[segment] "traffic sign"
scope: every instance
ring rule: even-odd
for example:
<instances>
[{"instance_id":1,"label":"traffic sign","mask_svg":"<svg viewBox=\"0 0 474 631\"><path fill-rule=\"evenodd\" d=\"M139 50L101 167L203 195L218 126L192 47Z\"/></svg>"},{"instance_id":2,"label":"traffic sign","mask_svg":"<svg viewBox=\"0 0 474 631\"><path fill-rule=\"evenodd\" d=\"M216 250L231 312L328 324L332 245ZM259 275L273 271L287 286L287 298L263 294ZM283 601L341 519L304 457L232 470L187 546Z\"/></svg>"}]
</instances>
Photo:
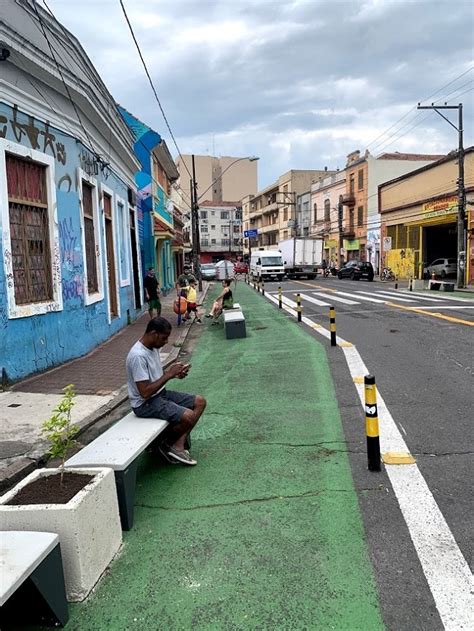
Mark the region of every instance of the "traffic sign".
<instances>
[{"instance_id":1,"label":"traffic sign","mask_svg":"<svg viewBox=\"0 0 474 631\"><path fill-rule=\"evenodd\" d=\"M383 240L383 250L386 251L390 251L392 248L392 237L384 237Z\"/></svg>"},{"instance_id":2,"label":"traffic sign","mask_svg":"<svg viewBox=\"0 0 474 631\"><path fill-rule=\"evenodd\" d=\"M244 237L247 238L254 238L258 236L258 229L251 229L253 230L248 230L244 231Z\"/></svg>"}]
</instances>

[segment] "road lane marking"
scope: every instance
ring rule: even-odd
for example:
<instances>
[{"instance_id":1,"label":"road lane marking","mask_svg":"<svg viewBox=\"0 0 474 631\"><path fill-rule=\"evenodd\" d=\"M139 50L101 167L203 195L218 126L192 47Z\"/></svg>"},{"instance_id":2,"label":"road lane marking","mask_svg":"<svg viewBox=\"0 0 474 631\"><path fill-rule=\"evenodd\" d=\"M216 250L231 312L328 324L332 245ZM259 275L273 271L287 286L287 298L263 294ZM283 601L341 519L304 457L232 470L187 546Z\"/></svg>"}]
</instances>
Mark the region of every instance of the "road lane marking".
<instances>
[{"instance_id":1,"label":"road lane marking","mask_svg":"<svg viewBox=\"0 0 474 631\"><path fill-rule=\"evenodd\" d=\"M450 295L444 295L441 293L436 293L436 299L441 301L445 300L466 302L473 303L473 300L468 298L464 298L456 296ZM412 292L405 290L401 290L402 293L410 295L411 294L419 296L424 296L425 294L421 292ZM452 292L445 292L449 294Z\"/></svg>"},{"instance_id":2,"label":"road lane marking","mask_svg":"<svg viewBox=\"0 0 474 631\"><path fill-rule=\"evenodd\" d=\"M398 294L393 294L389 292L379 291L377 291L376 294L377 296L381 296L389 299L393 299L395 297L401 301L410 303L412 302L416 302L416 299L412 299L404 298L399 297Z\"/></svg>"},{"instance_id":3,"label":"road lane marking","mask_svg":"<svg viewBox=\"0 0 474 631\"><path fill-rule=\"evenodd\" d=\"M358 294L351 293L338 290L334 290L336 293L342 295L350 297L356 298L359 300L371 302L381 304L386 304L387 301L381 299L365 296Z\"/></svg>"},{"instance_id":4,"label":"road lane marking","mask_svg":"<svg viewBox=\"0 0 474 631\"><path fill-rule=\"evenodd\" d=\"M361 303L359 302L345 298L339 297L335 295L332 295L328 297L326 293L320 292L312 292L313 295L317 295L331 300L345 304L352 305L356 305ZM333 292L336 293L338 292Z\"/></svg>"},{"instance_id":5,"label":"road lane marking","mask_svg":"<svg viewBox=\"0 0 474 631\"><path fill-rule=\"evenodd\" d=\"M300 295L302 299L316 305L329 307L330 303L319 300L307 295L308 294L302 293Z\"/></svg>"},{"instance_id":6,"label":"road lane marking","mask_svg":"<svg viewBox=\"0 0 474 631\"><path fill-rule=\"evenodd\" d=\"M422 314L426 316L432 317L452 322L469 326L474 326L474 322L460 319L449 316L439 313L432 313L428 311L423 307L408 307L404 305L400 305L395 303L387 302L386 304L393 307L404 310L409 312Z\"/></svg>"},{"instance_id":7,"label":"road lane marking","mask_svg":"<svg viewBox=\"0 0 474 631\"><path fill-rule=\"evenodd\" d=\"M415 301L420 299L425 301L432 302L441 303L442 301L437 298L428 297L423 295L418 294L414 295L411 291L409 294L403 294L403 296L413 296ZM394 297L400 298L400 292L396 291L391 292L393 291L378 290L377 293L381 293L389 296Z\"/></svg>"},{"instance_id":8,"label":"road lane marking","mask_svg":"<svg viewBox=\"0 0 474 631\"><path fill-rule=\"evenodd\" d=\"M474 305L441 305L431 306L433 305L425 306L424 305L417 308L422 309L455 309L453 310L462 309L474 309Z\"/></svg>"},{"instance_id":9,"label":"road lane marking","mask_svg":"<svg viewBox=\"0 0 474 631\"><path fill-rule=\"evenodd\" d=\"M402 466L389 465L385 468L407 526L442 622L447 631L458 631L462 629L472 629L473 623L474 599L472 573L453 536L445 519L416 463ZM379 391L378 393L378 412L380 427L380 441L384 451L410 453L406 444ZM352 379L370 373L355 346L342 348ZM322 327L315 328L314 323L305 316L302 321L325 337L330 339L330 332ZM365 410L364 383L354 383L362 406ZM296 311L285 305L284 309L296 316ZM278 305L278 300L268 295L269 300ZM347 341L337 337L338 344ZM398 305L394 306L409 310L409 308Z\"/></svg>"}]
</instances>

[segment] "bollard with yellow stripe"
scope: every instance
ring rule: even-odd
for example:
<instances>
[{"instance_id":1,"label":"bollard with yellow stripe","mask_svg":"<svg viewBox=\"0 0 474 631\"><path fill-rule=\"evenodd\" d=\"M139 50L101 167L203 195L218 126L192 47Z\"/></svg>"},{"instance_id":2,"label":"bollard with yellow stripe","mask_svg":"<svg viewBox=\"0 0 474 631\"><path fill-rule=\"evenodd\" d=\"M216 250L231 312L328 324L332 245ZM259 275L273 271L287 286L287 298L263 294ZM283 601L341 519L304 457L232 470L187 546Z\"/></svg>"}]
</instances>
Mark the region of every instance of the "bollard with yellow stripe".
<instances>
[{"instance_id":1,"label":"bollard with yellow stripe","mask_svg":"<svg viewBox=\"0 0 474 631\"><path fill-rule=\"evenodd\" d=\"M265 288L264 281L262 278L261 285L261 291L262 295L265 295Z\"/></svg>"},{"instance_id":2,"label":"bollard with yellow stripe","mask_svg":"<svg viewBox=\"0 0 474 631\"><path fill-rule=\"evenodd\" d=\"M369 471L381 471L381 465L379 430L375 378L372 374L364 376L365 398L366 433L367 441L367 445L368 467Z\"/></svg>"},{"instance_id":3,"label":"bollard with yellow stripe","mask_svg":"<svg viewBox=\"0 0 474 631\"><path fill-rule=\"evenodd\" d=\"M334 306L330 306L330 334L331 346L337 346L336 329L336 315Z\"/></svg>"},{"instance_id":4,"label":"bollard with yellow stripe","mask_svg":"<svg viewBox=\"0 0 474 631\"><path fill-rule=\"evenodd\" d=\"M280 285L278 288L278 303L279 309L282 309L282 290Z\"/></svg>"},{"instance_id":5,"label":"bollard with yellow stripe","mask_svg":"<svg viewBox=\"0 0 474 631\"><path fill-rule=\"evenodd\" d=\"M296 309L297 313L297 321L300 322L302 321L302 312L301 297L299 293L297 293L296 300L297 305Z\"/></svg>"}]
</instances>

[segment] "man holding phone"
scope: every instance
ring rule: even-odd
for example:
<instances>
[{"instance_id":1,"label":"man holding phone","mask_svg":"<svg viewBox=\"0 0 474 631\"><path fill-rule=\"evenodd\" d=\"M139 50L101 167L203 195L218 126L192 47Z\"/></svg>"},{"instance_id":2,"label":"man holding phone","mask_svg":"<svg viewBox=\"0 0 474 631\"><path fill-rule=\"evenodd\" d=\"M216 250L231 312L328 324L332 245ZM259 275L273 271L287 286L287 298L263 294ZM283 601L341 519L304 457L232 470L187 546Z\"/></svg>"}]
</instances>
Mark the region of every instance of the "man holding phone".
<instances>
[{"instance_id":1,"label":"man holding phone","mask_svg":"<svg viewBox=\"0 0 474 631\"><path fill-rule=\"evenodd\" d=\"M197 461L192 458L186 448L188 436L200 418L206 406L206 400L202 396L168 390L165 387L168 381L174 378L182 379L186 377L191 366L177 361L163 372L159 351L167 343L172 327L167 319L160 317L155 317L149 321L145 333L132 347L126 359L126 366L128 393L133 411L137 416L145 418L158 418L170 422L166 432L166 443L162 443L159 448L163 456L170 462L196 466Z\"/></svg>"}]
</instances>

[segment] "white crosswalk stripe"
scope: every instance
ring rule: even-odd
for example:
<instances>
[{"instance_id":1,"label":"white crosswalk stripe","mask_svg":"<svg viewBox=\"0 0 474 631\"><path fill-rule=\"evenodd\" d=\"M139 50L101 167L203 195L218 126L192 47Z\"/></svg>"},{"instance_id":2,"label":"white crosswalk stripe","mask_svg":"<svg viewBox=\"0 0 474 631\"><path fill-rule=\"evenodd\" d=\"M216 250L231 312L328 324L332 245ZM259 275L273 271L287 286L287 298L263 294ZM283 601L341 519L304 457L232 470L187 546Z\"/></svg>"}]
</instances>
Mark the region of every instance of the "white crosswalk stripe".
<instances>
[{"instance_id":1,"label":"white crosswalk stripe","mask_svg":"<svg viewBox=\"0 0 474 631\"><path fill-rule=\"evenodd\" d=\"M413 296L411 291L408 295L407 293L400 295L400 292L392 291L394 292L383 290L379 290L375 293L392 297L401 300L411 299L413 297L413 301L420 300L425 300L431 302L441 302L439 299L433 298L418 294L415 296Z\"/></svg>"},{"instance_id":2,"label":"white crosswalk stripe","mask_svg":"<svg viewBox=\"0 0 474 631\"><path fill-rule=\"evenodd\" d=\"M472 299L456 296L444 295L438 292L435 299L430 296L429 300L434 301L432 300L444 301L448 300L449 301L455 301L468 302L472 303ZM420 292L403 292L405 296L405 294L411 295L420 296L428 300L425 294Z\"/></svg>"},{"instance_id":3,"label":"white crosswalk stripe","mask_svg":"<svg viewBox=\"0 0 474 631\"><path fill-rule=\"evenodd\" d=\"M313 304L320 306L324 306L329 307L330 303L319 300L307 295L308 294L300 293L301 298Z\"/></svg>"},{"instance_id":4,"label":"white crosswalk stripe","mask_svg":"<svg viewBox=\"0 0 474 631\"><path fill-rule=\"evenodd\" d=\"M390 294L385 295L383 292L377 292L377 295L392 300L395 298ZM415 300L405 298L401 298L397 296L395 297L401 302L413 303ZM374 294L371 292L359 291L356 293L367 294L371 296Z\"/></svg>"},{"instance_id":5,"label":"white crosswalk stripe","mask_svg":"<svg viewBox=\"0 0 474 631\"><path fill-rule=\"evenodd\" d=\"M386 300L370 297L359 295L352 293L337 290L337 294L340 295L347 296L353 298L357 298L357 300L359 300L371 302L381 304L385 304Z\"/></svg>"},{"instance_id":6,"label":"white crosswalk stripe","mask_svg":"<svg viewBox=\"0 0 474 631\"><path fill-rule=\"evenodd\" d=\"M332 293L329 296L327 293L319 292L312 292L313 295L315 295L323 297L327 299L331 300L345 304L351 305L355 305L360 304L360 302L336 296L336 292ZM341 292L337 292L338 294Z\"/></svg>"}]
</instances>

